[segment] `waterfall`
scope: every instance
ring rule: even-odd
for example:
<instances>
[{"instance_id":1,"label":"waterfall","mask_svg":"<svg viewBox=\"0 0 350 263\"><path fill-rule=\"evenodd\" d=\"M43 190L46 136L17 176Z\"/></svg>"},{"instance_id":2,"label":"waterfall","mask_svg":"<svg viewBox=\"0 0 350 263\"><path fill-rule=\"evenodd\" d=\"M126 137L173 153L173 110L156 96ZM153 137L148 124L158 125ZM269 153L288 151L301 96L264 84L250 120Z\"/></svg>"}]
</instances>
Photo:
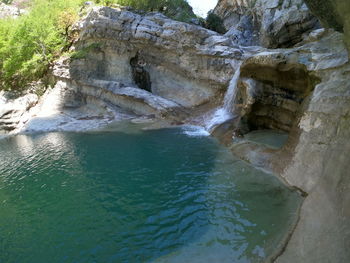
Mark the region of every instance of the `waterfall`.
<instances>
[{"instance_id":1,"label":"waterfall","mask_svg":"<svg viewBox=\"0 0 350 263\"><path fill-rule=\"evenodd\" d=\"M236 98L238 89L237 90L238 85L238 81L240 76L241 70L241 64L242 63L238 64L237 68L230 82L226 93L224 99L223 106L217 109L214 114L210 117L210 119L205 122L205 126L208 131L212 131L215 127L234 117L234 110L232 113L232 108L234 107L234 103Z\"/></svg>"},{"instance_id":2,"label":"waterfall","mask_svg":"<svg viewBox=\"0 0 350 263\"><path fill-rule=\"evenodd\" d=\"M234 105L233 104L236 98L237 94L238 81L240 76L241 70L241 64L239 64L229 84L229 86L224 98L224 100L223 109L224 109L230 113Z\"/></svg>"}]
</instances>

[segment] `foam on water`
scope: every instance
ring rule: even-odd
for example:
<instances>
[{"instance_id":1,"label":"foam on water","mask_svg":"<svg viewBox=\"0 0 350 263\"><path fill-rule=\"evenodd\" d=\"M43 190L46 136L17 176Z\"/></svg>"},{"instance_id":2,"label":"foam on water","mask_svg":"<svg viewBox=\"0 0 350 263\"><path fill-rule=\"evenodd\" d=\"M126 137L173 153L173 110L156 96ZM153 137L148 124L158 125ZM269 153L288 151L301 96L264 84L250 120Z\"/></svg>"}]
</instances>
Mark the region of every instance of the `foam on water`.
<instances>
[{"instance_id":1,"label":"foam on water","mask_svg":"<svg viewBox=\"0 0 350 263\"><path fill-rule=\"evenodd\" d=\"M202 137L209 136L210 134L207 130L200 126L195 126L189 125L187 126L188 125L182 127L182 133L190 137Z\"/></svg>"},{"instance_id":2,"label":"foam on water","mask_svg":"<svg viewBox=\"0 0 350 263\"><path fill-rule=\"evenodd\" d=\"M232 114L227 111L227 110L223 108L219 108L213 113L215 114L210 115L210 117L208 121L206 121L205 126L206 130L210 132L211 131L217 126L232 118Z\"/></svg>"}]
</instances>

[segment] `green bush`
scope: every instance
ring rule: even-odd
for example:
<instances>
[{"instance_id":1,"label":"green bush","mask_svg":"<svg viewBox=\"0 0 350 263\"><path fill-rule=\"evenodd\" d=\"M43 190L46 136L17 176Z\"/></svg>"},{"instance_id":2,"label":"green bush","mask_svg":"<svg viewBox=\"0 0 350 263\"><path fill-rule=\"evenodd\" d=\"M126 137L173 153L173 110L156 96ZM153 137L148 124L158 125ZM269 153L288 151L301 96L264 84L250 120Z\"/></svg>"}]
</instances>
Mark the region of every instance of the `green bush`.
<instances>
[{"instance_id":1,"label":"green bush","mask_svg":"<svg viewBox=\"0 0 350 263\"><path fill-rule=\"evenodd\" d=\"M207 18L206 17L205 27L209 29L217 32L223 34L227 31L226 30L224 26L223 20L219 16L212 12L209 12Z\"/></svg>"},{"instance_id":2,"label":"green bush","mask_svg":"<svg viewBox=\"0 0 350 263\"><path fill-rule=\"evenodd\" d=\"M77 18L77 12L83 1L79 0L57 0L53 1L47 0L33 0L29 13L16 19L9 18L0 21L0 89L15 90L24 89L28 83L43 77L48 70L50 64L54 59L58 57L67 44L69 27L74 23Z\"/></svg>"}]
</instances>

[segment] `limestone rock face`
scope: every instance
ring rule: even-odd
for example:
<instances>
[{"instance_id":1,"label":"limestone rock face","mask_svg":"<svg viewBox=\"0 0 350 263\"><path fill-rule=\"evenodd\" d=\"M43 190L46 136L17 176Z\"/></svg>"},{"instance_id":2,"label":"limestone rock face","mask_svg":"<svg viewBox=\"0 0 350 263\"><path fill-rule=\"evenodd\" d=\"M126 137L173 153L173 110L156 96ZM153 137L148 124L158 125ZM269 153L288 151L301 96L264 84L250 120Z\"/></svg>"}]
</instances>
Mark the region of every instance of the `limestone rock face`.
<instances>
[{"instance_id":1,"label":"limestone rock face","mask_svg":"<svg viewBox=\"0 0 350 263\"><path fill-rule=\"evenodd\" d=\"M116 107L124 110L131 114L167 119L177 123L181 122L190 116L190 111L195 107L219 103L234 71L232 65L244 56L243 51L239 46L233 45L229 38L224 37L214 32L201 27L180 22L174 21L158 13L150 13L144 16L130 12L106 7L94 7L84 20L77 25L76 29L79 33L79 39L75 46L75 57L58 60L53 68L53 74L64 91L63 95L64 99L61 110L68 107L77 109L86 105L95 105L108 109L108 112L114 112ZM117 114L108 115L104 114L108 120L113 120ZM32 130L34 125L30 125L27 130Z\"/></svg>"},{"instance_id":2,"label":"limestone rock face","mask_svg":"<svg viewBox=\"0 0 350 263\"><path fill-rule=\"evenodd\" d=\"M271 48L282 47L290 47L302 40L303 34L307 33L319 27L318 19L312 15L303 0L220 0L214 11L218 15L223 18L224 24L228 31L226 35L231 37L235 42L245 46L254 45L260 45Z\"/></svg>"},{"instance_id":3,"label":"limestone rock face","mask_svg":"<svg viewBox=\"0 0 350 263\"><path fill-rule=\"evenodd\" d=\"M233 46L228 38L224 38L214 32L201 27L171 20L158 13L153 13L143 16L126 11L120 11L106 7L101 8L94 8L87 17L79 26L80 37L76 50L90 50L87 56L82 59L75 60L70 63L70 74L73 79L84 79L89 78L120 82L127 86L135 86L140 81L133 79L134 71L130 63L136 63L135 58L149 76L148 90L153 94L171 100L184 107L193 107L209 101L216 97L227 85L233 70L230 63L231 59L239 59L243 56L238 46Z\"/></svg>"},{"instance_id":4,"label":"limestone rock face","mask_svg":"<svg viewBox=\"0 0 350 263\"><path fill-rule=\"evenodd\" d=\"M142 16L128 11L104 7L93 7L86 17L75 27L80 36L75 46L75 52L72 58L66 57L57 61L53 67L53 74L57 81L56 87L47 93L36 108L35 115L21 130L29 132L34 131L75 130L85 130L99 125L92 125L88 120L104 125L120 119L141 116L168 120L175 123L180 123L189 117L193 107L213 107L221 101L235 68L231 65L244 57L243 51L239 46L233 45L230 39L201 27L171 20L159 13L150 13ZM46 101L51 101L51 110Z\"/></svg>"},{"instance_id":5,"label":"limestone rock face","mask_svg":"<svg viewBox=\"0 0 350 263\"><path fill-rule=\"evenodd\" d=\"M274 129L283 130L288 132L292 130L304 102L313 95L314 86L323 80L315 73L331 67L336 67L340 65L344 65L348 60L348 54L344 45L342 44L343 36L334 32L324 32L323 38L315 42L304 43L304 45L292 49L262 50L249 57L242 65L241 72L240 97L236 104L241 105L241 114L245 119L250 129ZM314 31L311 35L317 34Z\"/></svg>"},{"instance_id":6,"label":"limestone rock face","mask_svg":"<svg viewBox=\"0 0 350 263\"><path fill-rule=\"evenodd\" d=\"M284 171L282 175L288 182L301 188L309 194L303 205L299 224L285 252L277 262L290 262L297 256L301 261L314 262L347 262L350 258L350 253L348 249L350 245L350 232L349 213L350 201L349 160L348 152L350 145L349 141L350 87L349 63L338 69L325 69L318 72L322 82L316 86L307 109L303 114L298 125L302 130L295 150L293 159Z\"/></svg>"},{"instance_id":7,"label":"limestone rock face","mask_svg":"<svg viewBox=\"0 0 350 263\"><path fill-rule=\"evenodd\" d=\"M322 36L319 40L304 43L298 47L289 49L267 50L261 50L246 60L242 66L242 77L240 87L240 95L236 103L243 106L242 112L250 129L265 128L284 130L289 132L289 140L283 149L276 153L262 154L260 149L248 148L239 152L243 159L249 160L250 156L254 155L250 151L257 153L262 158L269 158L271 162L279 165L283 164L281 170L277 171L291 185L297 187L308 194L302 206L299 222L284 252L276 260L276 262L311 262L347 262L350 258L350 253L348 249L350 242L350 230L349 211L350 203L348 150L350 146L349 120L350 112L350 73L349 55L343 41L343 34L330 31L323 31ZM312 39L316 35L320 35L320 32L313 32L308 39ZM283 159L288 156L287 160Z\"/></svg>"}]
</instances>

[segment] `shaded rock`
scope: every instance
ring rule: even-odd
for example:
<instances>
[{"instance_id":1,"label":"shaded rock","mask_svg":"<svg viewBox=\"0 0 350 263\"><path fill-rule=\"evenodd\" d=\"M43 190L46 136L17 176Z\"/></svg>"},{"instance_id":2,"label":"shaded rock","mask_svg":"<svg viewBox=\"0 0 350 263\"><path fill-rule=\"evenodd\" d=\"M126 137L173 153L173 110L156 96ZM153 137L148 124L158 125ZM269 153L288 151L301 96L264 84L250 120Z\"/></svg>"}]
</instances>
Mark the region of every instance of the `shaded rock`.
<instances>
[{"instance_id":1,"label":"shaded rock","mask_svg":"<svg viewBox=\"0 0 350 263\"><path fill-rule=\"evenodd\" d=\"M323 37L319 41L307 43L302 46L291 49L267 50L263 50L253 55L244 62L241 69L241 77L244 77L239 84L239 90L236 104L246 126L243 130L265 129L266 128L287 131L291 131L301 117L303 106L313 94L313 91L316 85L321 82L321 77L316 73L327 68L334 68L345 65L349 60L347 51L342 42L342 34L330 31L323 34Z\"/></svg>"},{"instance_id":2,"label":"shaded rock","mask_svg":"<svg viewBox=\"0 0 350 263\"><path fill-rule=\"evenodd\" d=\"M238 117L230 119L216 126L211 132L212 136L216 137L223 145L230 145L232 142L233 137L240 133L238 128L240 119Z\"/></svg>"},{"instance_id":3,"label":"shaded rock","mask_svg":"<svg viewBox=\"0 0 350 263\"><path fill-rule=\"evenodd\" d=\"M313 13L315 15L319 18L324 26L333 28L338 31L345 33L347 45L350 51L350 5L348 0L305 0L308 6Z\"/></svg>"},{"instance_id":4,"label":"shaded rock","mask_svg":"<svg viewBox=\"0 0 350 263\"><path fill-rule=\"evenodd\" d=\"M102 80L91 80L85 83L83 82L76 82L72 85L77 93L80 93L85 96L89 96L109 102L116 106L129 110L137 114L146 115L152 115L160 117L170 116L172 112L180 118L181 113L181 109L180 105L141 89L132 87L120 87L120 84L115 82L110 82Z\"/></svg>"}]
</instances>

